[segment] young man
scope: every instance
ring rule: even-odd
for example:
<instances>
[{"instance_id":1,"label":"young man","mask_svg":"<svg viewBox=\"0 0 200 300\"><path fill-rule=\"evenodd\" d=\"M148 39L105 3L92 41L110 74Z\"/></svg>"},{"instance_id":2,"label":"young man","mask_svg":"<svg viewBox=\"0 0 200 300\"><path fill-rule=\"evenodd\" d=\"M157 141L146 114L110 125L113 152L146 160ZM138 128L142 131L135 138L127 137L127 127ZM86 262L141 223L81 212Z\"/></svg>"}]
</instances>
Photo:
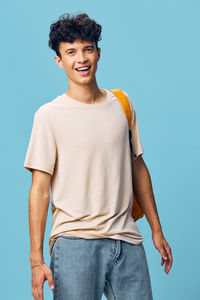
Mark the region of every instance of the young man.
<instances>
[{"instance_id":1,"label":"young man","mask_svg":"<svg viewBox=\"0 0 200 300\"><path fill-rule=\"evenodd\" d=\"M140 140L137 119L133 103L126 92L132 113L132 145L134 156L131 155L129 142L128 123L120 103L114 94L109 90L98 87L96 80L97 65L100 58L100 49L97 43L100 39L101 31L101 26L84 14L71 17L67 14L60 17L50 28L49 46L56 52L55 58L57 65L65 70L67 76L69 87L68 91L40 107L34 114L34 123L24 165L27 170L32 171L32 182L29 198L29 215L31 248L30 259L32 270L32 294L35 300L43 299L43 284L46 279L53 291L54 299L85 300L92 300L101 299L103 294L109 299L126 300L137 299L149 300L153 299L149 272L142 237L136 224L131 215L131 210L134 190L151 228L154 245L162 257L161 265L165 264L165 271L167 275L172 265L172 257L171 250L163 235L152 190L150 175L142 157L143 147ZM43 252L43 242L50 196L50 186L52 190L51 208L53 216L52 228L49 240L49 251L51 258L50 267L44 263Z\"/></svg>"}]
</instances>

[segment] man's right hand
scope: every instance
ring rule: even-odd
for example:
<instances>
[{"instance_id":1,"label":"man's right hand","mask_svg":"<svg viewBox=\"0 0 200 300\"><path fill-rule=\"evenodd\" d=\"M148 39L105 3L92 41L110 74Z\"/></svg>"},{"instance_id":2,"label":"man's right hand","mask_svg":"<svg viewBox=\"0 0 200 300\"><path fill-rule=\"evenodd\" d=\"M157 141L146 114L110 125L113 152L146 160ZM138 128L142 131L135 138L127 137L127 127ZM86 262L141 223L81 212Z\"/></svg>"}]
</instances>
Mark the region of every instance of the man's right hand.
<instances>
[{"instance_id":1,"label":"man's right hand","mask_svg":"<svg viewBox=\"0 0 200 300\"><path fill-rule=\"evenodd\" d=\"M32 294L34 298L34 300L44 300L43 295L43 289L44 283L47 279L49 285L52 290L54 289L55 285L54 286L53 274L49 266L45 264L42 264L32 269L32 277L31 281L32 287Z\"/></svg>"}]
</instances>

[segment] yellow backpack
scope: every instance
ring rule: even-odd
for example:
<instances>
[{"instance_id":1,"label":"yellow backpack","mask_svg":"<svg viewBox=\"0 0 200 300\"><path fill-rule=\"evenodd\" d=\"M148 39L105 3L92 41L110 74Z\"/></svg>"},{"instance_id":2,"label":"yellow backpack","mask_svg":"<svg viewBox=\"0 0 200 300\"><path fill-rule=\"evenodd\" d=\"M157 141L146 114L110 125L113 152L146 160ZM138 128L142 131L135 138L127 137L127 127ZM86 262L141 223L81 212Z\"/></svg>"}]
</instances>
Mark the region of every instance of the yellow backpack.
<instances>
[{"instance_id":1,"label":"yellow backpack","mask_svg":"<svg viewBox=\"0 0 200 300\"><path fill-rule=\"evenodd\" d=\"M126 95L124 94L122 90L118 89L112 89L109 91L113 92L119 101L123 109L128 121L129 131L129 139L131 151L132 153L132 143L131 139L132 139L131 125L132 119L132 115L130 107L129 102ZM144 213L142 209L137 200L137 198L134 192L133 193L133 197L132 216L135 222L136 221L144 216Z\"/></svg>"}]
</instances>

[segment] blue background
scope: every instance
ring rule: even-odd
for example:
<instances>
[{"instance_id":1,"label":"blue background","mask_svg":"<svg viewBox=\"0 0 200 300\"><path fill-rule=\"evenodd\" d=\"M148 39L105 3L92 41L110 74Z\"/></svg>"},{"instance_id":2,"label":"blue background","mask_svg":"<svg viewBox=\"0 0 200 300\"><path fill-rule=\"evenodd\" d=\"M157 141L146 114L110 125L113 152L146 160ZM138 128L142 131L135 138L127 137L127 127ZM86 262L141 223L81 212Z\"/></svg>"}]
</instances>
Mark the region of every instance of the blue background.
<instances>
[{"instance_id":1,"label":"blue background","mask_svg":"<svg viewBox=\"0 0 200 300\"><path fill-rule=\"evenodd\" d=\"M33 114L39 107L67 90L67 82L66 73L57 66L54 57L55 53L48 47L49 25L65 12L78 13L85 12L103 26L102 39L99 43L101 54L97 74L98 85L107 89L120 88L128 92L134 103L138 118L140 134L144 149L143 157L150 172L157 206L164 235L172 250L174 262L168 276L161 265L161 255L154 246L149 225L145 217L137 223L143 238L150 271L154 300L200 300L199 279L199 250L200 246L199 233L200 224L199 219L200 200L199 183L199 157L200 143L199 139L200 87L200 43L199 37L200 21L199 17L200 5L198 1L179 1L175 0L161 1L96 1L92 0L74 1L10 1L1 1L1 50L1 208L0 212L1 228L1 270L0 274L1 290L1 299L33 299L31 293L31 275L29 257L30 247L28 213L28 199L31 182L31 173L22 167L24 162L33 122ZM44 242L44 260L49 264L48 243L52 219L50 206ZM44 287L44 300L52 299L52 293L46 280Z\"/></svg>"}]
</instances>

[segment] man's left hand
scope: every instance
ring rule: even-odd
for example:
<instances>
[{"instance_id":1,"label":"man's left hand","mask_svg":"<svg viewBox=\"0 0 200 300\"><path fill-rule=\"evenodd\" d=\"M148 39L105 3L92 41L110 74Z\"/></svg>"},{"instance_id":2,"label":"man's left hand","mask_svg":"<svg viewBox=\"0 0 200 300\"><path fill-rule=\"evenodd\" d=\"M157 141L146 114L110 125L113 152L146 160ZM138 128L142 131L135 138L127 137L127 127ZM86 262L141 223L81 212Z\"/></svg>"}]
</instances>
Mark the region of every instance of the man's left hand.
<instances>
[{"instance_id":1,"label":"man's left hand","mask_svg":"<svg viewBox=\"0 0 200 300\"><path fill-rule=\"evenodd\" d=\"M155 246L155 247L160 253L162 257L161 265L162 267L165 262L165 267L164 271L168 274L170 269L171 269L173 258L172 259L172 254L171 249L164 237L162 232L161 231L155 232L152 231L152 236L153 242Z\"/></svg>"}]
</instances>

